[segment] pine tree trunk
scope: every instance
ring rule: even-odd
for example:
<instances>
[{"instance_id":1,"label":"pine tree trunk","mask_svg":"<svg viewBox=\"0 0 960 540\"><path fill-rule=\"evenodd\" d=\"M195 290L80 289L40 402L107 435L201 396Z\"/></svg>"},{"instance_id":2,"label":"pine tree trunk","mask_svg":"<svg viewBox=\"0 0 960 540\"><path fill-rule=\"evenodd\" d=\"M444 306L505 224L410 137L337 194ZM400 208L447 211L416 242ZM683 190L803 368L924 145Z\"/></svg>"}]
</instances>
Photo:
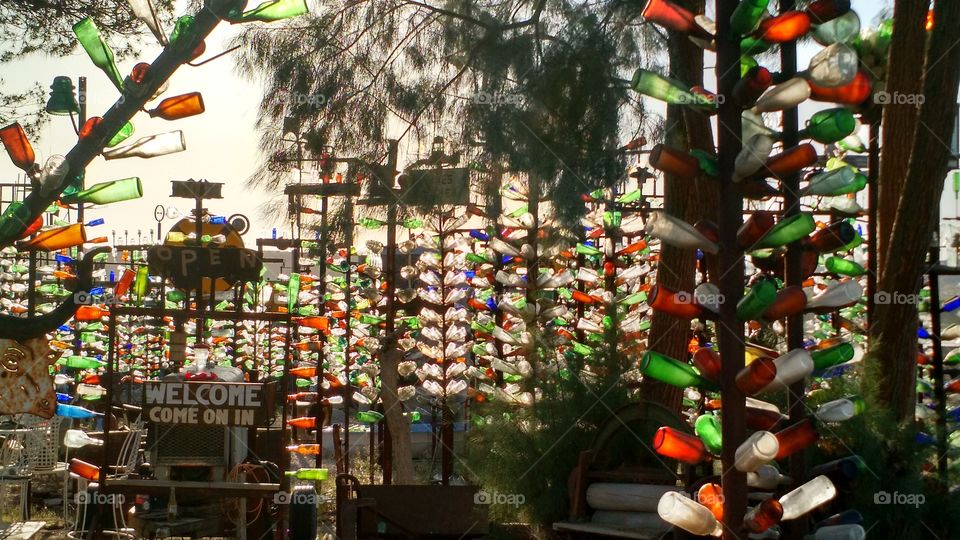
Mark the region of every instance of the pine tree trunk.
<instances>
[{"instance_id":1,"label":"pine tree trunk","mask_svg":"<svg viewBox=\"0 0 960 540\"><path fill-rule=\"evenodd\" d=\"M409 425L403 415L401 403L397 394L398 382L398 374L397 369L402 353L392 341L381 356L380 374L381 378L381 393L384 409L384 414L391 439L392 460L394 477L393 484L406 485L415 484L412 455L412 449Z\"/></svg>"},{"instance_id":2,"label":"pine tree trunk","mask_svg":"<svg viewBox=\"0 0 960 540\"><path fill-rule=\"evenodd\" d=\"M911 149L900 199L896 211L886 255L882 260L884 270L879 281L874 321L870 328L870 351L867 358L868 373L865 383L868 391L873 380L877 385L874 397L879 406L892 410L899 421L910 421L914 415L916 371L915 360L917 341L915 330L918 316L916 302L906 301L919 292L924 271L926 254L938 221L940 199L950 150L944 143L951 136L958 85L960 81L960 47L956 47L953 34L960 23L960 2L937 2L934 11L935 26L931 33L925 57L922 89L925 100L919 109L916 132L912 138L901 133L899 143ZM886 151L899 153L900 149L884 146L884 168L888 162ZM887 108L904 107L917 114L913 106L892 104ZM918 42L908 49L915 54L921 48ZM905 3L915 3L908 0L897 2L898 9ZM892 301L880 301L880 295L885 295Z\"/></svg>"},{"instance_id":3,"label":"pine tree trunk","mask_svg":"<svg viewBox=\"0 0 960 540\"><path fill-rule=\"evenodd\" d=\"M907 134L913 135L917 128L917 111L912 106L884 106L882 123L883 127L881 146L882 150L879 180L877 186L878 209L873 209L877 225L876 251L878 263L884 261L906 175L912 146L905 143ZM893 19L895 29L889 49L885 93L917 94L922 91L924 62L918 60L918 56L923 49L926 38L925 23L928 7L926 2L910 1L898 1L895 5ZM878 280L883 272L883 267L880 263L876 269Z\"/></svg>"},{"instance_id":4,"label":"pine tree trunk","mask_svg":"<svg viewBox=\"0 0 960 540\"><path fill-rule=\"evenodd\" d=\"M704 217L714 218L711 211L717 208L717 185L715 180L702 178L692 181L666 176L664 182L664 212L692 224ZM669 106L667 110L664 144L679 150L698 148L713 152L714 144L708 116L677 106ZM663 313L653 312L647 348L678 359L685 359L692 334L690 324ZM695 258L691 250L663 245L657 267L657 282L672 289L692 292L695 285ZM675 32L669 32L669 47L671 75L692 86L703 84L703 52L685 36ZM643 398L679 411L682 399L682 390L656 381L644 381ZM703 0L696 0L688 7L694 12L703 12Z\"/></svg>"}]
</instances>

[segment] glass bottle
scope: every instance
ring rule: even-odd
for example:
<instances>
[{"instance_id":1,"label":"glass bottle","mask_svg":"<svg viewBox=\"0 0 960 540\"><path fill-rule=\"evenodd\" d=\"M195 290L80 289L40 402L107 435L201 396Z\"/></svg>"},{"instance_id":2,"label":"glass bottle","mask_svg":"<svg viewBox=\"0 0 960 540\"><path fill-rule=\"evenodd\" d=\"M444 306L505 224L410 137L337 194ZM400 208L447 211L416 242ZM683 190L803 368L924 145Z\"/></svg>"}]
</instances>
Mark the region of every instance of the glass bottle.
<instances>
[{"instance_id":1,"label":"glass bottle","mask_svg":"<svg viewBox=\"0 0 960 540\"><path fill-rule=\"evenodd\" d=\"M107 75L110 80L118 90L123 91L123 78L116 66L112 49L106 44L93 20L89 17L86 17L73 25L73 31L81 45L90 57L92 62Z\"/></svg>"},{"instance_id":2,"label":"glass bottle","mask_svg":"<svg viewBox=\"0 0 960 540\"><path fill-rule=\"evenodd\" d=\"M691 465L695 465L711 458L703 442L697 437L670 427L662 426L656 432L653 439L653 450L659 454Z\"/></svg>"},{"instance_id":3,"label":"glass bottle","mask_svg":"<svg viewBox=\"0 0 960 540\"><path fill-rule=\"evenodd\" d=\"M658 238L664 243L682 248L699 249L707 253L716 254L719 249L716 243L712 242L693 226L662 211L656 211L650 213L645 226L645 232L649 235Z\"/></svg>"},{"instance_id":4,"label":"glass bottle","mask_svg":"<svg viewBox=\"0 0 960 540\"><path fill-rule=\"evenodd\" d=\"M822 527L815 530L812 540L863 540L867 537L866 532L862 525L858 524L841 524Z\"/></svg>"},{"instance_id":5,"label":"glass bottle","mask_svg":"<svg viewBox=\"0 0 960 540\"><path fill-rule=\"evenodd\" d=\"M713 382L719 382L721 373L721 357L715 350L709 347L701 347L694 352L692 359L693 364L697 369L701 376Z\"/></svg>"},{"instance_id":6,"label":"glass bottle","mask_svg":"<svg viewBox=\"0 0 960 540\"><path fill-rule=\"evenodd\" d=\"M856 231L850 223L845 220L841 220L830 225L818 231L810 237L809 242L810 247L821 253L832 252L841 250L857 237Z\"/></svg>"},{"instance_id":7,"label":"glass bottle","mask_svg":"<svg viewBox=\"0 0 960 540\"><path fill-rule=\"evenodd\" d=\"M755 507L749 510L745 516L744 521L744 525L751 533L758 534L763 532L778 524L782 517L783 509L781 504L777 499L769 498L762 501Z\"/></svg>"},{"instance_id":8,"label":"glass bottle","mask_svg":"<svg viewBox=\"0 0 960 540\"><path fill-rule=\"evenodd\" d=\"M767 431L756 431L747 438L737 449L735 456L735 466L739 471L748 473L755 471L761 466L773 461L779 449L779 442L777 438L774 434Z\"/></svg>"},{"instance_id":9,"label":"glass bottle","mask_svg":"<svg viewBox=\"0 0 960 540\"><path fill-rule=\"evenodd\" d=\"M819 407L815 415L818 420L824 422L842 422L848 420L861 413L865 408L865 402L860 396L852 396L854 397L843 398L824 403Z\"/></svg>"},{"instance_id":10,"label":"glass bottle","mask_svg":"<svg viewBox=\"0 0 960 540\"><path fill-rule=\"evenodd\" d=\"M722 532L722 527L709 509L677 492L671 491L662 495L658 503L657 511L660 518L669 523L692 534L701 536L708 535L719 536Z\"/></svg>"},{"instance_id":11,"label":"glass bottle","mask_svg":"<svg viewBox=\"0 0 960 540\"><path fill-rule=\"evenodd\" d=\"M769 43L784 43L796 40L807 33L811 27L811 22L809 17L805 12L795 11L787 11L779 15L762 20L753 35L762 40Z\"/></svg>"},{"instance_id":12,"label":"glass bottle","mask_svg":"<svg viewBox=\"0 0 960 540\"><path fill-rule=\"evenodd\" d=\"M161 45L167 45L167 39L162 29L155 10L150 1L151 0L127 0L128 5L130 6L134 16L145 24Z\"/></svg>"},{"instance_id":13,"label":"glass bottle","mask_svg":"<svg viewBox=\"0 0 960 540\"><path fill-rule=\"evenodd\" d=\"M683 320L689 320L703 317L704 313L704 309L699 305L693 301L693 295L687 292L676 292L658 283L650 289L647 300L650 307L656 311L660 311L666 313Z\"/></svg>"},{"instance_id":14,"label":"glass bottle","mask_svg":"<svg viewBox=\"0 0 960 540\"><path fill-rule=\"evenodd\" d=\"M765 165L772 151L777 138L772 133L756 133L749 136L746 143L736 157L733 181L739 182L754 175Z\"/></svg>"},{"instance_id":15,"label":"glass bottle","mask_svg":"<svg viewBox=\"0 0 960 540\"><path fill-rule=\"evenodd\" d=\"M816 163L817 158L817 154L815 149L811 144L805 143L786 150L777 155L771 156L755 175L754 178L773 178L782 179L788 176L798 173L799 171Z\"/></svg>"},{"instance_id":16,"label":"glass bottle","mask_svg":"<svg viewBox=\"0 0 960 540\"><path fill-rule=\"evenodd\" d=\"M741 0L731 16L730 23L730 28L732 32L744 36L750 34L756 29L763 17L767 12L767 7L770 0Z\"/></svg>"},{"instance_id":17,"label":"glass bottle","mask_svg":"<svg viewBox=\"0 0 960 540\"><path fill-rule=\"evenodd\" d=\"M80 406L70 405L58 403L56 407L56 415L68 418L77 419L91 419L103 415Z\"/></svg>"},{"instance_id":18,"label":"glass bottle","mask_svg":"<svg viewBox=\"0 0 960 540\"><path fill-rule=\"evenodd\" d=\"M69 204L81 203L88 204L98 204L102 205L141 198L143 194L141 180L137 176L124 179L100 183L94 185L82 191L61 197L62 202Z\"/></svg>"},{"instance_id":19,"label":"glass bottle","mask_svg":"<svg viewBox=\"0 0 960 540\"><path fill-rule=\"evenodd\" d=\"M854 49L844 43L837 43L824 48L811 59L809 66L805 73L807 79L818 86L831 87L837 87L846 85L853 81L857 76L859 65L858 55Z\"/></svg>"},{"instance_id":20,"label":"glass bottle","mask_svg":"<svg viewBox=\"0 0 960 540\"><path fill-rule=\"evenodd\" d=\"M20 249L29 250L34 250L51 251L68 248L81 245L87 240L85 228L82 222L67 226L50 229L42 231L33 238L22 243Z\"/></svg>"},{"instance_id":21,"label":"glass bottle","mask_svg":"<svg viewBox=\"0 0 960 540\"><path fill-rule=\"evenodd\" d=\"M719 419L714 414L703 414L698 417L694 425L695 432L709 452L715 455L720 455L722 448L722 433Z\"/></svg>"},{"instance_id":22,"label":"glass bottle","mask_svg":"<svg viewBox=\"0 0 960 540\"><path fill-rule=\"evenodd\" d=\"M737 304L736 311L736 316L738 320L743 321L758 320L774 301L777 296L777 290L775 282L771 279L759 279L750 288L750 289Z\"/></svg>"},{"instance_id":23,"label":"glass bottle","mask_svg":"<svg viewBox=\"0 0 960 540\"><path fill-rule=\"evenodd\" d=\"M718 521L722 521L723 517L723 497L721 485L716 483L706 483L697 490L696 501L711 511L713 515Z\"/></svg>"},{"instance_id":24,"label":"glass bottle","mask_svg":"<svg viewBox=\"0 0 960 540\"><path fill-rule=\"evenodd\" d=\"M324 468L302 468L296 471L285 471L285 476L296 478L302 480L322 481L328 479L328 470Z\"/></svg>"},{"instance_id":25,"label":"glass bottle","mask_svg":"<svg viewBox=\"0 0 960 540\"><path fill-rule=\"evenodd\" d=\"M200 114L205 111L202 95L198 92L193 92L164 99L153 109L147 112L152 117L158 117L167 120L175 120Z\"/></svg>"},{"instance_id":26,"label":"glass bottle","mask_svg":"<svg viewBox=\"0 0 960 540\"><path fill-rule=\"evenodd\" d=\"M784 82L771 87L762 95L758 99L752 110L759 112L772 112L786 110L797 106L811 97L811 90L807 81L800 77L795 77Z\"/></svg>"},{"instance_id":27,"label":"glass bottle","mask_svg":"<svg viewBox=\"0 0 960 540\"><path fill-rule=\"evenodd\" d=\"M102 440L91 437L81 430L73 429L66 430L64 437L64 445L69 448L80 448L88 445L101 446L105 443Z\"/></svg>"},{"instance_id":28,"label":"glass bottle","mask_svg":"<svg viewBox=\"0 0 960 540\"><path fill-rule=\"evenodd\" d=\"M0 129L0 141L4 146L9 157L14 165L30 175L34 175L36 172L35 153L22 127L19 123L14 123Z\"/></svg>"},{"instance_id":29,"label":"glass bottle","mask_svg":"<svg viewBox=\"0 0 960 540\"><path fill-rule=\"evenodd\" d=\"M794 383L802 380L811 374L814 368L814 364L809 352L801 348L796 348L776 358L774 362L777 372L775 379L763 390L766 392L783 389Z\"/></svg>"},{"instance_id":30,"label":"glass bottle","mask_svg":"<svg viewBox=\"0 0 960 540\"><path fill-rule=\"evenodd\" d=\"M861 298L863 294L863 286L855 279L849 279L833 284L826 289L809 300L806 307L806 311L826 310L830 311L836 308L843 307L857 303Z\"/></svg>"},{"instance_id":31,"label":"glass bottle","mask_svg":"<svg viewBox=\"0 0 960 540\"><path fill-rule=\"evenodd\" d=\"M131 144L120 147L104 150L103 157L108 160L132 157L151 158L178 152L184 151L186 147L183 132L179 130L161 134L143 137Z\"/></svg>"},{"instance_id":32,"label":"glass bottle","mask_svg":"<svg viewBox=\"0 0 960 540\"><path fill-rule=\"evenodd\" d=\"M811 357L814 363L814 368L817 372L849 361L854 357L855 352L852 344L847 342L843 342L823 349L818 349L810 351Z\"/></svg>"},{"instance_id":33,"label":"glass bottle","mask_svg":"<svg viewBox=\"0 0 960 540\"><path fill-rule=\"evenodd\" d=\"M808 297L801 286L789 286L780 290L772 304L767 308L761 317L766 321L774 321L782 319L789 316L803 312L807 305Z\"/></svg>"},{"instance_id":34,"label":"glass bottle","mask_svg":"<svg viewBox=\"0 0 960 540\"><path fill-rule=\"evenodd\" d=\"M800 196L816 195L823 196L838 196L859 191L866 187L867 180L865 175L856 171L849 167L842 167L819 173L811 177L807 186L801 189Z\"/></svg>"},{"instance_id":35,"label":"glass bottle","mask_svg":"<svg viewBox=\"0 0 960 540\"><path fill-rule=\"evenodd\" d=\"M640 67L634 74L631 85L634 91L669 104L680 105L689 105L699 109L714 110L716 105L707 98L698 94L689 91L687 86Z\"/></svg>"},{"instance_id":36,"label":"glass bottle","mask_svg":"<svg viewBox=\"0 0 960 540\"><path fill-rule=\"evenodd\" d=\"M70 461L68 468L69 472L87 480L93 482L98 481L100 476L100 468L87 462L73 457Z\"/></svg>"},{"instance_id":37,"label":"glass bottle","mask_svg":"<svg viewBox=\"0 0 960 540\"><path fill-rule=\"evenodd\" d=\"M804 238L816 229L816 224L812 216L808 214L802 213L787 218L779 222L766 233L753 247L753 249L780 248Z\"/></svg>"},{"instance_id":38,"label":"glass bottle","mask_svg":"<svg viewBox=\"0 0 960 540\"><path fill-rule=\"evenodd\" d=\"M690 365L671 358L657 352L648 350L643 354L639 368L643 375L680 388L692 387L712 387L713 385L700 376L698 372Z\"/></svg>"},{"instance_id":39,"label":"glass bottle","mask_svg":"<svg viewBox=\"0 0 960 540\"><path fill-rule=\"evenodd\" d=\"M835 256L830 256L825 261L825 266L829 271L840 275L852 277L858 277L863 275L866 273L866 269L858 263Z\"/></svg>"},{"instance_id":40,"label":"glass bottle","mask_svg":"<svg viewBox=\"0 0 960 540\"><path fill-rule=\"evenodd\" d=\"M813 509L833 499L837 494L836 488L827 476L820 475L782 496L779 500L783 508L782 520L786 521L798 518Z\"/></svg>"},{"instance_id":41,"label":"glass bottle","mask_svg":"<svg viewBox=\"0 0 960 540\"><path fill-rule=\"evenodd\" d=\"M261 22L271 22L286 19L305 14L309 11L305 0L270 0L260 4L255 8L245 11L238 16L228 16L226 19L232 23L241 23L258 21Z\"/></svg>"},{"instance_id":42,"label":"glass bottle","mask_svg":"<svg viewBox=\"0 0 960 540\"><path fill-rule=\"evenodd\" d=\"M753 212L750 216L737 231L737 241L738 245L745 249L749 249L754 244L762 238L775 224L775 213L771 211L759 210Z\"/></svg>"},{"instance_id":43,"label":"glass bottle","mask_svg":"<svg viewBox=\"0 0 960 540\"><path fill-rule=\"evenodd\" d=\"M770 72L765 67L757 66L750 69L747 73L737 84L734 88L733 95L734 102L741 107L746 108L753 107L759 98L773 83L773 78Z\"/></svg>"},{"instance_id":44,"label":"glass bottle","mask_svg":"<svg viewBox=\"0 0 960 540\"><path fill-rule=\"evenodd\" d=\"M778 452L776 458L778 460L783 459L800 451L815 443L819 438L819 432L813 421L809 418L806 418L780 431L775 434L778 440L779 446Z\"/></svg>"},{"instance_id":45,"label":"glass bottle","mask_svg":"<svg viewBox=\"0 0 960 540\"><path fill-rule=\"evenodd\" d=\"M857 72L852 81L844 85L833 87L829 87L816 84L812 81L808 81L810 89L810 99L822 102L830 102L844 105L859 106L868 100L872 95L873 87L871 77L862 70Z\"/></svg>"},{"instance_id":46,"label":"glass bottle","mask_svg":"<svg viewBox=\"0 0 960 540\"><path fill-rule=\"evenodd\" d=\"M651 151L649 158L649 162L651 166L665 173L684 179L689 179L694 177L699 173L700 169L698 160L686 153L673 149L662 144L657 144Z\"/></svg>"},{"instance_id":47,"label":"glass bottle","mask_svg":"<svg viewBox=\"0 0 960 540\"><path fill-rule=\"evenodd\" d=\"M286 449L289 452L298 454L303 455L319 455L320 451L320 444L298 444L296 445L287 446Z\"/></svg>"},{"instance_id":48,"label":"glass bottle","mask_svg":"<svg viewBox=\"0 0 960 540\"><path fill-rule=\"evenodd\" d=\"M762 357L754 360L741 369L736 378L736 385L744 394L749 396L761 391L776 377L777 373L774 359L767 357Z\"/></svg>"},{"instance_id":49,"label":"glass bottle","mask_svg":"<svg viewBox=\"0 0 960 540\"><path fill-rule=\"evenodd\" d=\"M850 11L851 8L849 0L816 0L806 5L805 10L815 24L824 24Z\"/></svg>"}]
</instances>

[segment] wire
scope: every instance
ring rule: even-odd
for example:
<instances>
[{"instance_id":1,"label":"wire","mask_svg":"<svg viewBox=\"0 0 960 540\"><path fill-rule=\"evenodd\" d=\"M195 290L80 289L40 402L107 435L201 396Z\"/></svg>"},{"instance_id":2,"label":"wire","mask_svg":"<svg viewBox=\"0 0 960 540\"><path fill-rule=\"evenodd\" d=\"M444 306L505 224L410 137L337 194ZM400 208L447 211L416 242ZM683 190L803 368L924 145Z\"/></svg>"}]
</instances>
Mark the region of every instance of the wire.
<instances>
[{"instance_id":1,"label":"wire","mask_svg":"<svg viewBox=\"0 0 960 540\"><path fill-rule=\"evenodd\" d=\"M248 508L246 512L247 516L240 516L240 505L239 498L226 498L221 501L221 507L225 515L229 521L239 528L245 528L259 518L263 509L264 503L264 498L259 498L256 506L252 508ZM269 473L263 465L256 463L240 463L233 468L227 475L226 482L239 482L242 474L249 475L256 483L265 483L269 482ZM249 518L250 513L254 513L253 517Z\"/></svg>"}]
</instances>

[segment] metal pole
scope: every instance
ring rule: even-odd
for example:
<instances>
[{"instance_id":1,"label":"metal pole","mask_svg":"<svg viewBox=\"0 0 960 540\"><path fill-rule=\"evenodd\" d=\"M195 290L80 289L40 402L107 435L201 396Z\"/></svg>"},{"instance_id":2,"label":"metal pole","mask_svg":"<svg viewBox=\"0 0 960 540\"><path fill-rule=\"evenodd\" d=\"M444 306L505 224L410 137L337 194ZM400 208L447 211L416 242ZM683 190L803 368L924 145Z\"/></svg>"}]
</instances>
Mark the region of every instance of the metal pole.
<instances>
[{"instance_id":1,"label":"metal pole","mask_svg":"<svg viewBox=\"0 0 960 540\"><path fill-rule=\"evenodd\" d=\"M732 182L735 160L741 146L741 110L732 99L724 99L719 105L718 130L718 158L720 187L719 208L719 287L724 299L720 306L719 345L723 355L721 381L723 450L722 462L726 465L722 473L723 505L723 540L739 540L746 508L747 489L745 474L733 467L736 450L745 437L745 397L735 383L736 376L744 365L743 324L736 319L736 306L743 293L744 264L742 251L737 245L736 234L742 223L743 199L738 187ZM716 0L718 96L731 96L740 76L740 41L730 27L731 16L738 4L738 0Z\"/></svg>"},{"instance_id":2,"label":"metal pole","mask_svg":"<svg viewBox=\"0 0 960 540\"><path fill-rule=\"evenodd\" d=\"M868 196L867 211L868 221L867 228L869 240L867 247L867 326L869 330L873 320L874 308L874 300L877 288L878 271L880 267L877 250L877 230L876 213L878 206L878 184L880 160L879 135L881 123L881 119L876 119L870 122L869 132L868 179Z\"/></svg>"},{"instance_id":3,"label":"metal pole","mask_svg":"<svg viewBox=\"0 0 960 540\"><path fill-rule=\"evenodd\" d=\"M940 274L934 269L929 274L931 297L930 301L931 329L933 345L933 381L936 404L937 419L936 424L937 454L937 470L943 487L949 487L948 478L948 437L946 421L946 394L944 386L943 353L940 337L941 329L941 302L939 286ZM939 263L939 246L933 246L930 251L930 263L936 267Z\"/></svg>"},{"instance_id":4,"label":"metal pole","mask_svg":"<svg viewBox=\"0 0 960 540\"><path fill-rule=\"evenodd\" d=\"M385 254L386 258L383 278L386 279L386 311L385 334L390 335L395 331L396 305L396 271L397 239L396 235L397 221L397 204L389 204L387 208L387 242ZM384 432L384 446L382 457L383 476L382 480L384 484L392 484L392 441L388 423L384 422L382 428ZM388 154L386 168L387 178L383 178L384 182L389 179L390 185L384 187L393 190L393 174L397 167L398 155L398 141L390 139L388 143Z\"/></svg>"}]
</instances>

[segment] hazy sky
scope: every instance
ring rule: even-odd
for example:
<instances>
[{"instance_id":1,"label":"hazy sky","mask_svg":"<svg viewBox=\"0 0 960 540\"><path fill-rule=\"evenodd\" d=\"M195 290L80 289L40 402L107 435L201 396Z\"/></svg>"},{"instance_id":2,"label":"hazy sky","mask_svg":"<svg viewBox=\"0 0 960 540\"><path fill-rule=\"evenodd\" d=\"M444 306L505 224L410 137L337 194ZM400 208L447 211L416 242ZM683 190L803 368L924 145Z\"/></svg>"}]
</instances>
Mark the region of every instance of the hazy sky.
<instances>
[{"instance_id":1,"label":"hazy sky","mask_svg":"<svg viewBox=\"0 0 960 540\"><path fill-rule=\"evenodd\" d=\"M252 235L269 235L271 227L278 225L285 231L285 225L271 223L260 215L257 207L270 194L246 189L245 180L261 158L257 146L258 135L253 129L260 97L260 88L234 74L232 56L227 56L197 68L184 66L172 77L166 97L192 91L202 91L207 111L199 116L171 122L152 118L142 113L133 118L137 133L131 138L174 130L183 130L187 144L187 151L148 160L137 158L107 161L97 157L87 169L87 184L139 175L145 188L143 199L88 210L90 217L103 217L108 221L97 234L108 234L110 230L129 230L131 235L157 228L152 214L157 203L189 210L189 200L169 198L170 180L201 179L224 182L226 198L208 205L213 212L225 214L242 213L253 219ZM69 57L47 58L35 55L0 67L0 78L12 89L38 82L47 87L56 75L68 75L76 81L80 75L86 75L88 82L88 116L101 115L117 99L117 93L104 74L94 67L81 49ZM39 139L32 141L41 162L50 154L67 152L76 138L68 118L55 116L43 130ZM207 56L220 52L237 29L222 23L207 40ZM143 39L151 41L138 58L118 58L118 67L125 75L139 61L151 62L160 52L148 33ZM888 1L852 0L865 25L871 24L879 10L888 5ZM0 158L0 174L7 182L20 172L4 158ZM953 190L944 193L944 216L954 216ZM799 63L802 68L819 47L801 48ZM401 144L401 150L410 160L417 149ZM816 104L801 108L802 116L823 107ZM169 220L163 223L164 232L172 224Z\"/></svg>"}]
</instances>

